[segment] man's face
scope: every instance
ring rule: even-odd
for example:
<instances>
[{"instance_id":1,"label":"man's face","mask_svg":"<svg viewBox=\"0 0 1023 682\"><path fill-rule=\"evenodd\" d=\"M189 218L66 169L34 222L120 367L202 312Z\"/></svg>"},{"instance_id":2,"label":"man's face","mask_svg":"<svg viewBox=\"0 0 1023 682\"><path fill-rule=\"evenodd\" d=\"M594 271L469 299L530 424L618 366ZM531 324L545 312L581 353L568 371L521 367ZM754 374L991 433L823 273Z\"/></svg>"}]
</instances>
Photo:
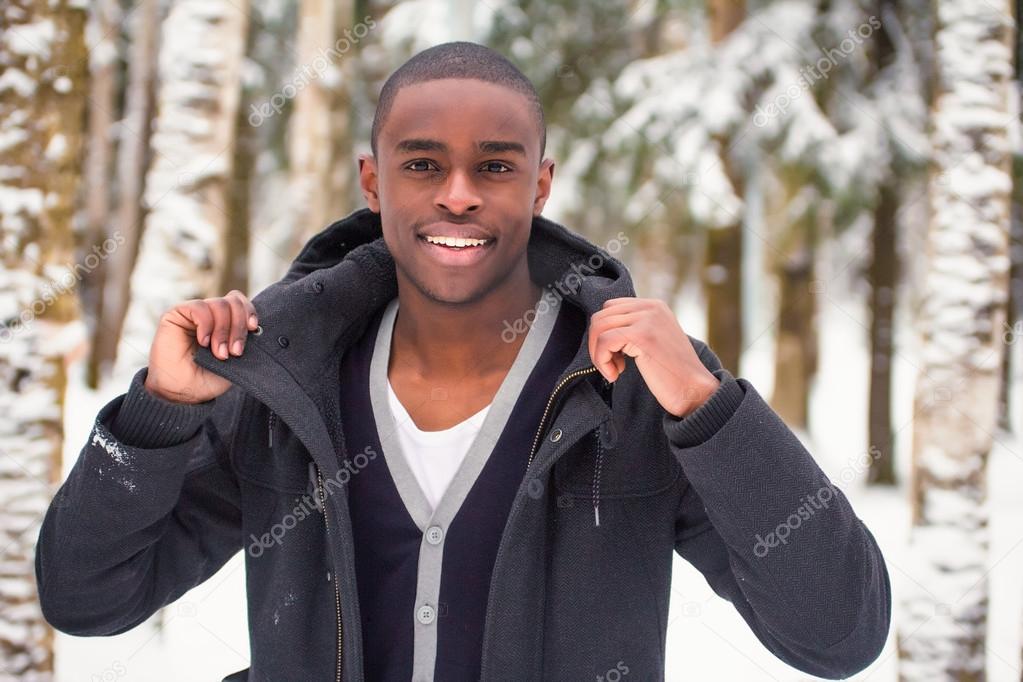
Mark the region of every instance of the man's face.
<instances>
[{"instance_id":1,"label":"man's face","mask_svg":"<svg viewBox=\"0 0 1023 682\"><path fill-rule=\"evenodd\" d=\"M554 164L549 158L540 164L540 133L528 98L512 89L483 81L464 79L442 79L407 86L399 91L378 136L378 157L360 155L360 182L370 210L380 213L384 239L402 276L431 300L451 304L473 303L503 283L518 268L524 268L533 215L539 215L549 194ZM459 247L430 243L426 237L468 237L487 240L481 245Z\"/></svg>"}]
</instances>

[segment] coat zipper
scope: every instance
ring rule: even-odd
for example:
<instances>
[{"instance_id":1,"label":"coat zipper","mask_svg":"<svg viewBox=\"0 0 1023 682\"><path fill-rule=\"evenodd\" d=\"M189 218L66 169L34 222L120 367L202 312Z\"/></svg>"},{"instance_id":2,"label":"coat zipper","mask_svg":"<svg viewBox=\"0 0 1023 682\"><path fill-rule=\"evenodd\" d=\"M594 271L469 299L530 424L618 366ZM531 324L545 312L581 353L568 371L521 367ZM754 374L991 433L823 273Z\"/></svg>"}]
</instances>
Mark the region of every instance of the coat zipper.
<instances>
[{"instance_id":1,"label":"coat zipper","mask_svg":"<svg viewBox=\"0 0 1023 682\"><path fill-rule=\"evenodd\" d=\"M338 583L338 577L335 572L332 576L332 581L334 586L336 615L337 641L336 682L341 682L342 676L342 658L343 636L341 613L340 598ZM316 468L318 492L329 542L329 527L328 516L326 510L326 503L321 472L318 467Z\"/></svg>"},{"instance_id":2,"label":"coat zipper","mask_svg":"<svg viewBox=\"0 0 1023 682\"><path fill-rule=\"evenodd\" d=\"M582 375L598 371L594 365L573 372L562 379L552 392L548 400L532 445L527 463L527 473L535 454L547 418L557 392L571 380ZM600 526L599 507L599 490L602 460L602 445L599 432L594 432L597 442L597 451L594 468L593 491L594 521L596 526ZM604 382L605 388L609 383L605 377Z\"/></svg>"},{"instance_id":3,"label":"coat zipper","mask_svg":"<svg viewBox=\"0 0 1023 682\"><path fill-rule=\"evenodd\" d=\"M588 367L574 371L567 375L559 382L550 395L547 402L530 451L526 469L527 474L534 456L554 399L559 391L571 380L580 376L598 371L594 364ZM499 564L505 549L503 537L494 562L495 567ZM486 619L485 630L490 629L492 615L488 601L488 614ZM483 654L484 663L486 661L486 650Z\"/></svg>"},{"instance_id":4,"label":"coat zipper","mask_svg":"<svg viewBox=\"0 0 1023 682\"><path fill-rule=\"evenodd\" d=\"M565 386L567 382L579 376L598 371L594 364L590 366L570 373L561 380L552 392L548 400L532 445L527 463L527 473L530 466L537 448L542 433L554 399L560 389Z\"/></svg>"},{"instance_id":5,"label":"coat zipper","mask_svg":"<svg viewBox=\"0 0 1023 682\"><path fill-rule=\"evenodd\" d=\"M332 580L334 584L336 621L337 625L337 647L336 682L341 682L342 678L343 650L343 634L341 614L340 595L336 570L332 575ZM318 490L326 530L329 535L329 524L324 490L320 468L316 466ZM225 371L220 365L204 368L220 375L235 383L240 383L234 378L230 376L233 372ZM273 433L276 420L276 414L272 409L268 424L269 428L268 440L271 448L273 444ZM254 395L258 395L258 392L248 391Z\"/></svg>"}]
</instances>

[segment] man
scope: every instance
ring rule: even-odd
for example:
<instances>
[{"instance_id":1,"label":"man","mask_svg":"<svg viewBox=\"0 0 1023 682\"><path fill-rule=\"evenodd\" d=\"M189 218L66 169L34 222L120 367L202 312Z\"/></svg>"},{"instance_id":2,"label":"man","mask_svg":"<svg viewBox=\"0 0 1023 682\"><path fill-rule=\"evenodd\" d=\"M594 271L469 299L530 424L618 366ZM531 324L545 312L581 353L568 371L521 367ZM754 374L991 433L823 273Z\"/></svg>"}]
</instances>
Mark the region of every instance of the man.
<instances>
[{"instance_id":1,"label":"man","mask_svg":"<svg viewBox=\"0 0 1023 682\"><path fill-rule=\"evenodd\" d=\"M236 551L245 548L252 665L228 680L511 680L662 679L673 549L696 566L775 655L802 671L830 678L846 677L873 662L885 643L890 621L889 580L875 540L794 435L746 380L733 378L705 343L686 334L664 302L636 297L628 272L613 255L628 238L602 249L540 215L552 185L554 163L545 157L545 124L536 92L508 60L481 45L456 41L423 51L397 70L383 87L373 128L372 154L359 157L360 183L368 206L329 226L306 245L284 278L249 301L242 293L180 304L162 317L147 366L135 376L128 391L102 408L88 443L51 506L40 533L37 569L43 613L56 628L78 635L110 635L128 630L214 573Z\"/></svg>"}]
</instances>

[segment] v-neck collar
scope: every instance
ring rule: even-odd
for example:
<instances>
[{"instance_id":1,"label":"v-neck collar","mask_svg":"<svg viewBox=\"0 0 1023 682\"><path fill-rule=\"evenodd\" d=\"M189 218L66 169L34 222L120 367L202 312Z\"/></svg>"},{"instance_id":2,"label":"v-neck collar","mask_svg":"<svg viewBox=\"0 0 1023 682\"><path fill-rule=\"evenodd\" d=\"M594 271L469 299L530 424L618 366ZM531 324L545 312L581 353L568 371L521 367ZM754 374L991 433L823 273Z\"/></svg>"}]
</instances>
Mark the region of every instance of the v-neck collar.
<instances>
[{"instance_id":1,"label":"v-neck collar","mask_svg":"<svg viewBox=\"0 0 1023 682\"><path fill-rule=\"evenodd\" d=\"M491 404L489 403L470 416L447 428L438 430L424 431L418 427L394 390L392 384L387 381L389 405L393 407L392 413L397 420L409 425L410 429L419 439L433 440L458 433L467 428L474 428L480 425Z\"/></svg>"},{"instance_id":2,"label":"v-neck collar","mask_svg":"<svg viewBox=\"0 0 1023 682\"><path fill-rule=\"evenodd\" d=\"M386 305L377 332L370 365L369 388L372 411L385 461L407 511L422 532L432 525L447 527L454 518L490 456L503 431L524 384L543 351L552 332L561 303L560 297L541 297L537 303L546 301L547 305L537 305L535 317L513 363L497 391L481 426L453 479L439 501L436 509L432 509L404 456L398 436L395 419L388 402L388 366L393 330L399 299L394 298Z\"/></svg>"}]
</instances>

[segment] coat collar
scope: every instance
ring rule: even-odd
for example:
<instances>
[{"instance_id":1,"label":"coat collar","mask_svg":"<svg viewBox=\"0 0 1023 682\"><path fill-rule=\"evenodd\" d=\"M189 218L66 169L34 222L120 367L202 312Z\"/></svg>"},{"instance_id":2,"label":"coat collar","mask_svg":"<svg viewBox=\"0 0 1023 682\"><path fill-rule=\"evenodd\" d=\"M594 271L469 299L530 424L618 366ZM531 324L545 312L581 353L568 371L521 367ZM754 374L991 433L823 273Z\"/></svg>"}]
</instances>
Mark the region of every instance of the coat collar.
<instances>
[{"instance_id":1,"label":"coat collar","mask_svg":"<svg viewBox=\"0 0 1023 682\"><path fill-rule=\"evenodd\" d=\"M324 420L309 420L310 414L324 414L327 372L364 331L375 314L397 295L396 265L383 239L379 214L363 208L327 227L307 242L283 278L251 298L260 320L260 334L249 333L243 355L220 360L206 347L198 346L193 356L198 365L227 379L280 415L316 456L321 466L332 467L327 454L333 450ZM555 222L534 216L527 252L531 278L545 286L544 296L556 295L585 313L587 329L573 358L558 379L558 383L573 372L592 366L587 343L589 319L610 298L636 296L630 276L623 264L611 254Z\"/></svg>"},{"instance_id":2,"label":"coat collar","mask_svg":"<svg viewBox=\"0 0 1023 682\"><path fill-rule=\"evenodd\" d=\"M380 215L364 207L330 225L307 242L282 279L253 297L263 332L259 337L250 336L246 344L255 342L286 369L298 383L315 382L329 354L341 354L361 334L375 314L397 295L396 266L382 236ZM546 288L544 296L556 296L584 311L587 321L609 298L635 296L632 280L626 268L614 255L545 217L534 217L526 254L532 279ZM591 364L585 335L565 374ZM218 362L240 364L248 362L247 355ZM207 348L198 351L213 357Z\"/></svg>"}]
</instances>

